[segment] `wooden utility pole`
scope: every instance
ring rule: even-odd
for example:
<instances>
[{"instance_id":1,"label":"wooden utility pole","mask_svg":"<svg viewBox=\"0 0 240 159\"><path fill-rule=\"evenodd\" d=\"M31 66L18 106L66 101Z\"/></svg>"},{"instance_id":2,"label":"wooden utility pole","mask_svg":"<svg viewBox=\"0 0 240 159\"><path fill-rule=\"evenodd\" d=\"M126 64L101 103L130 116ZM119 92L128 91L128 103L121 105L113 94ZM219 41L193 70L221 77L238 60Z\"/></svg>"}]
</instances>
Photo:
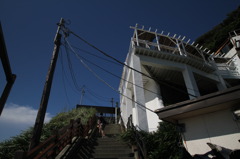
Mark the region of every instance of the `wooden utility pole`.
<instances>
[{"instance_id":1,"label":"wooden utility pole","mask_svg":"<svg viewBox=\"0 0 240 159\"><path fill-rule=\"evenodd\" d=\"M84 97L85 92L84 88L86 87L84 85L82 88L80 101L80 105L82 105L83 95Z\"/></svg>"},{"instance_id":2,"label":"wooden utility pole","mask_svg":"<svg viewBox=\"0 0 240 159\"><path fill-rule=\"evenodd\" d=\"M118 102L116 102L115 113L115 124L117 124L117 120L118 110L117 112L118 108Z\"/></svg>"},{"instance_id":3,"label":"wooden utility pole","mask_svg":"<svg viewBox=\"0 0 240 159\"><path fill-rule=\"evenodd\" d=\"M110 102L112 103L112 108L114 105L114 97L113 99L112 97Z\"/></svg>"},{"instance_id":4,"label":"wooden utility pole","mask_svg":"<svg viewBox=\"0 0 240 159\"><path fill-rule=\"evenodd\" d=\"M54 44L55 44L53 52L51 61L46 79L45 84L43 91L40 105L36 119L35 123L31 140L30 144L29 149L30 150L37 146L39 143L43 126L45 116L47 108L48 101L52 84L53 77L57 60L60 46L61 42L61 35L60 32L59 34L61 27L64 27L64 19L61 18L60 23L58 23L58 27L56 35L54 40Z\"/></svg>"}]
</instances>

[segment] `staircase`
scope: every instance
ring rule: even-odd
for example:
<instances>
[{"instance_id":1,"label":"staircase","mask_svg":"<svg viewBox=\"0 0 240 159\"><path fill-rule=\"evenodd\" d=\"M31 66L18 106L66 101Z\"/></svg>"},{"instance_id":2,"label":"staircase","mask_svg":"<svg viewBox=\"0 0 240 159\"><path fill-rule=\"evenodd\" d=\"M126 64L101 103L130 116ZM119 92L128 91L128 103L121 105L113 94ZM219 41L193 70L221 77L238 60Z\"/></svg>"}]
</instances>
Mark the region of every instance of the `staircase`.
<instances>
[{"instance_id":1,"label":"staircase","mask_svg":"<svg viewBox=\"0 0 240 159\"><path fill-rule=\"evenodd\" d=\"M121 130L120 125L114 124L109 124L105 127L104 131L106 135L104 138L98 137L95 145L93 151L94 151L92 155L94 157L91 159L134 159L133 154L130 148L127 144L120 140L119 135L121 132Z\"/></svg>"}]
</instances>

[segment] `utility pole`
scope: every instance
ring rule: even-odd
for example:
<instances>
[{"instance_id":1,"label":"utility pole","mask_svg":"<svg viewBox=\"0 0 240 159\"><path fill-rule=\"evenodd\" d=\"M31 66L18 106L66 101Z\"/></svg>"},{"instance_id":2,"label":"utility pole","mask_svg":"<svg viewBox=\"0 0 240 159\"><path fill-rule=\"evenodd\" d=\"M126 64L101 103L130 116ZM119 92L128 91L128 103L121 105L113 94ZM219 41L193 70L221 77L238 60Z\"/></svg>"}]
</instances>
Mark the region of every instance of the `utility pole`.
<instances>
[{"instance_id":1,"label":"utility pole","mask_svg":"<svg viewBox=\"0 0 240 159\"><path fill-rule=\"evenodd\" d=\"M84 85L81 92L80 105L82 105L83 95L84 97L85 92L84 87L85 87Z\"/></svg>"},{"instance_id":2,"label":"utility pole","mask_svg":"<svg viewBox=\"0 0 240 159\"><path fill-rule=\"evenodd\" d=\"M39 143L42 131L42 129L46 112L47 108L48 101L51 89L53 77L57 60L60 46L61 42L61 36L63 36L59 33L62 26L64 27L64 20L62 17L59 24L58 22L58 26L56 34L54 41L54 48L53 52L52 57L49 68L44 87L42 95L41 102L39 107L38 112L35 123L31 140L30 144L29 149L30 150L37 146Z\"/></svg>"},{"instance_id":3,"label":"utility pole","mask_svg":"<svg viewBox=\"0 0 240 159\"><path fill-rule=\"evenodd\" d=\"M112 107L113 107L114 99L112 97L110 102L112 103Z\"/></svg>"},{"instance_id":4,"label":"utility pole","mask_svg":"<svg viewBox=\"0 0 240 159\"><path fill-rule=\"evenodd\" d=\"M112 107L114 107L114 97L113 99L112 97L110 102L112 103ZM112 113L111 117L112 119L114 115Z\"/></svg>"},{"instance_id":5,"label":"utility pole","mask_svg":"<svg viewBox=\"0 0 240 159\"><path fill-rule=\"evenodd\" d=\"M118 110L117 112L118 108L118 102L116 102L115 113L115 124L117 124L117 118Z\"/></svg>"}]
</instances>

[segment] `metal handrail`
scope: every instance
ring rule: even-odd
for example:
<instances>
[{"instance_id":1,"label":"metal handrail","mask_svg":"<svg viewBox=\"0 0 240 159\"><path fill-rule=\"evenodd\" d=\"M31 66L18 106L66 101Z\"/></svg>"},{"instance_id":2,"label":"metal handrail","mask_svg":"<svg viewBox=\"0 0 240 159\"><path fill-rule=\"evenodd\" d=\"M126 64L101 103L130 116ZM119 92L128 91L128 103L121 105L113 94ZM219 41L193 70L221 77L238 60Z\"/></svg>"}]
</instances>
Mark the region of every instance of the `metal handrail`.
<instances>
[{"instance_id":1,"label":"metal handrail","mask_svg":"<svg viewBox=\"0 0 240 159\"><path fill-rule=\"evenodd\" d=\"M142 155L144 159L147 159L147 152L145 142L141 139L142 137L142 135L138 132L136 127L134 125L132 121L132 116L131 114L128 118L127 126L127 130L131 130L129 129L133 130L134 134L134 137L137 144L137 148L141 150L140 151L141 157ZM138 129L140 129L139 126Z\"/></svg>"}]
</instances>

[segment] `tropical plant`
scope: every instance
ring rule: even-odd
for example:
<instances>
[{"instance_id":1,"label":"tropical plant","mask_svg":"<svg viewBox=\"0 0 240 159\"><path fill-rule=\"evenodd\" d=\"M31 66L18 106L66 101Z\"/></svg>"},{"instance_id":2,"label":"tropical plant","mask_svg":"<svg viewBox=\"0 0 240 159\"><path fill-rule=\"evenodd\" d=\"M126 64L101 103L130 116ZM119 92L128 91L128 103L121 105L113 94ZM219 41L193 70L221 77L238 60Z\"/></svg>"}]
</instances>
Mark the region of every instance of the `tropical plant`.
<instances>
[{"instance_id":1,"label":"tropical plant","mask_svg":"<svg viewBox=\"0 0 240 159\"><path fill-rule=\"evenodd\" d=\"M145 143L146 147L147 155L149 159L178 159L182 158L182 148L178 145L181 141L180 133L178 131L177 127L174 125L170 123L164 122L160 122L160 124L156 132L153 132L149 133L144 131L140 131L136 130L139 134L140 132L139 140L141 140ZM124 133L121 136L122 139L127 142L133 145L137 145L135 137L135 133L133 129L129 129Z\"/></svg>"}]
</instances>

